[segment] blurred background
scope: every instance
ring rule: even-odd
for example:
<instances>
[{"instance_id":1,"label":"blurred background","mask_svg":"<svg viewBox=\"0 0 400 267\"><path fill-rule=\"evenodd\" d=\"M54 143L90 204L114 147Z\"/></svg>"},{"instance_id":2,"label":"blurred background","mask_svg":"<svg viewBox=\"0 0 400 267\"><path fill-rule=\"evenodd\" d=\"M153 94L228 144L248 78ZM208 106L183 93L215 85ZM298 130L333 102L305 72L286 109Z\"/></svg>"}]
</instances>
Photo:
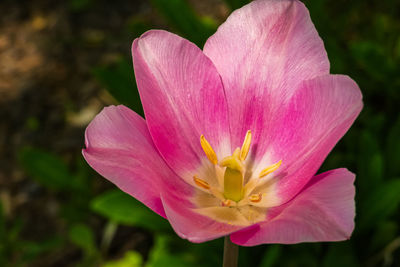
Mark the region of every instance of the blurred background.
<instances>
[{"instance_id":1,"label":"blurred background","mask_svg":"<svg viewBox=\"0 0 400 267\"><path fill-rule=\"evenodd\" d=\"M143 114L134 79L130 51L131 41L150 28L164 29L180 34L202 47L205 41L234 9L246 4L248 0L67 0L63 1L43 0L2 0L0 22L0 266L103 266L112 267L135 266L221 266L223 241L217 240L201 244L193 244L179 238L172 231L167 221L154 214L140 203L123 193L88 167L80 154L84 143L84 129L91 120L105 105L123 103L138 113ZM331 72L348 74L357 81L364 95L365 107L354 125L329 156L319 172L345 166L357 174L357 206L356 229L350 241L336 243L319 243L292 245L263 245L251 248L240 248L239 266L400 266L400 111L400 1L380 0L322 0L318 1L305 1L317 29L325 43L331 63Z\"/></svg>"}]
</instances>

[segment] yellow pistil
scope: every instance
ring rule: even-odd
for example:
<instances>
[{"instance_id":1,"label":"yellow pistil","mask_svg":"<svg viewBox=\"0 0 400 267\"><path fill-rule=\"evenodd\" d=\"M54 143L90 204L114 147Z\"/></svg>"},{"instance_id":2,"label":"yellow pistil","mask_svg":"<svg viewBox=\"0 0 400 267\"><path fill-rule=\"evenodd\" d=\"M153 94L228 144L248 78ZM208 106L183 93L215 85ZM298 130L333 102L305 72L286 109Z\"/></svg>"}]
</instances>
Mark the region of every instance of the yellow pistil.
<instances>
[{"instance_id":1,"label":"yellow pistil","mask_svg":"<svg viewBox=\"0 0 400 267\"><path fill-rule=\"evenodd\" d=\"M213 149L209 143L205 138L203 134L202 136L201 134L200 141L201 146L210 162L214 164L215 166L218 162L218 160L216 154Z\"/></svg>"},{"instance_id":2,"label":"yellow pistil","mask_svg":"<svg viewBox=\"0 0 400 267\"><path fill-rule=\"evenodd\" d=\"M226 157L220 162L220 166L226 167L224 175L224 197L228 199L232 200L236 202L240 201L243 197L243 172L244 168L243 164L239 158L240 154L238 149L236 149L232 156Z\"/></svg>"},{"instance_id":3,"label":"yellow pistil","mask_svg":"<svg viewBox=\"0 0 400 267\"><path fill-rule=\"evenodd\" d=\"M239 151L239 149L236 149L232 156L229 156L225 158L220 161L219 165L223 167L228 167L232 169L238 170L238 171L242 172L244 168L243 163L239 160L237 151Z\"/></svg>"},{"instance_id":4,"label":"yellow pistil","mask_svg":"<svg viewBox=\"0 0 400 267\"><path fill-rule=\"evenodd\" d=\"M204 189L208 190L210 189L210 185L205 181L201 179L196 176L193 176L193 179L196 185Z\"/></svg>"},{"instance_id":5,"label":"yellow pistil","mask_svg":"<svg viewBox=\"0 0 400 267\"><path fill-rule=\"evenodd\" d=\"M241 161L244 161L247 157L250 148L251 140L251 136L252 138L251 132L249 129L246 134L245 138L240 151L240 157Z\"/></svg>"},{"instance_id":6,"label":"yellow pistil","mask_svg":"<svg viewBox=\"0 0 400 267\"><path fill-rule=\"evenodd\" d=\"M249 200L254 203L257 203L261 201L262 197L262 195L260 194L253 194L249 196Z\"/></svg>"},{"instance_id":7,"label":"yellow pistil","mask_svg":"<svg viewBox=\"0 0 400 267\"><path fill-rule=\"evenodd\" d=\"M277 170L280 166L282 162L282 160L280 160L280 161L272 165L271 165L260 172L259 177L260 178L264 177L269 174Z\"/></svg>"}]
</instances>

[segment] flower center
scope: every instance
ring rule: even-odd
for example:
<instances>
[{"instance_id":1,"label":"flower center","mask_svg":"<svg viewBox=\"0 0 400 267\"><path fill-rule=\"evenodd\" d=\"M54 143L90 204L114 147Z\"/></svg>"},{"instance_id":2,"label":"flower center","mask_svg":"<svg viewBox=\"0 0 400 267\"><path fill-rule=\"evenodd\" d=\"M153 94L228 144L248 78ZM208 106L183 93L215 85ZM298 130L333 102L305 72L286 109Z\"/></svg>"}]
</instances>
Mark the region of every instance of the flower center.
<instances>
[{"instance_id":1,"label":"flower center","mask_svg":"<svg viewBox=\"0 0 400 267\"><path fill-rule=\"evenodd\" d=\"M257 184L259 180L278 169L282 161L277 162L262 170L255 179L250 179L245 185L244 178L247 170L247 166L245 162L250 151L252 135L250 129L246 134L241 148L236 148L231 156L228 156L219 161L213 148L203 135L201 135L200 140L201 147L204 151L207 158L216 168L220 168L223 172L223 181L220 188L213 188L209 183L195 175L193 178L195 184L200 188L211 193L221 200L221 206L238 206L242 203L248 204L261 202L263 194L259 193L255 194L251 194L251 188L254 188Z\"/></svg>"}]
</instances>

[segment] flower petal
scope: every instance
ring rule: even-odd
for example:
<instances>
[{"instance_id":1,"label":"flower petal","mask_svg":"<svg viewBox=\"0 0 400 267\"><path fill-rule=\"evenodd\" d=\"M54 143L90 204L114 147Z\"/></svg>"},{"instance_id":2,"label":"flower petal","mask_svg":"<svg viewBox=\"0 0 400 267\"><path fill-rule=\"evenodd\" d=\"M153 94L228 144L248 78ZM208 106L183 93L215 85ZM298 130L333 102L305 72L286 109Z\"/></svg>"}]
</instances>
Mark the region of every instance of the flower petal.
<instances>
[{"instance_id":1,"label":"flower petal","mask_svg":"<svg viewBox=\"0 0 400 267\"><path fill-rule=\"evenodd\" d=\"M232 234L231 239L234 243L245 246L252 246L265 243L275 243L290 244L304 242L337 241L345 240L349 238L354 228L355 206L354 198L355 194L354 181L355 175L345 169L336 169L313 177L309 184L291 201L280 207L269 209L270 220Z\"/></svg>"},{"instance_id":2,"label":"flower petal","mask_svg":"<svg viewBox=\"0 0 400 267\"><path fill-rule=\"evenodd\" d=\"M280 111L280 107L289 100L300 83L304 80L329 73L329 62L322 42L310 18L306 7L299 1L284 0L280 1L267 0L263 1L254 1L232 13L225 23L221 25L216 33L209 38L204 48L204 52L213 62L222 78L225 89L228 104L232 138L231 140L233 148L240 146L247 130L252 130L253 136L252 147L257 146L257 155L263 155L266 144L265 140L273 126L268 123L275 113Z\"/></svg>"},{"instance_id":3,"label":"flower petal","mask_svg":"<svg viewBox=\"0 0 400 267\"><path fill-rule=\"evenodd\" d=\"M192 182L193 170L200 166L202 160L207 159L205 154L200 145L200 137L202 133L220 158L225 154L230 153L229 126L225 96L221 80L212 62L205 56L201 50L192 43L174 34L165 31L153 30L144 34L133 42L132 53L136 78L149 130L156 146L166 161L173 170L189 182Z\"/></svg>"},{"instance_id":4,"label":"flower petal","mask_svg":"<svg viewBox=\"0 0 400 267\"><path fill-rule=\"evenodd\" d=\"M161 216L165 217L165 214L160 197L161 187L161 178L166 177L165 179L176 176L165 163L157 151L153 143L144 119L126 107L122 106L112 106L104 108L87 127L85 134L85 141L86 149L83 149L83 155L90 166L125 192L135 197Z\"/></svg>"},{"instance_id":5,"label":"flower petal","mask_svg":"<svg viewBox=\"0 0 400 267\"><path fill-rule=\"evenodd\" d=\"M171 190L168 194L162 194L162 200L167 218L176 233L182 238L195 243L200 243L224 236L243 228L243 226L234 225L217 221L205 215L200 214L190 199L190 193L177 193ZM228 217L235 221L240 221L244 219L237 217L240 215L233 213L225 213L217 210L214 215L224 218Z\"/></svg>"},{"instance_id":6,"label":"flower petal","mask_svg":"<svg viewBox=\"0 0 400 267\"><path fill-rule=\"evenodd\" d=\"M289 200L301 190L316 172L328 154L341 137L345 134L362 109L362 95L356 83L347 76L339 75L326 75L302 83L288 104L274 122L275 128L270 134L270 152L267 157L274 162L282 159L282 166L277 170L276 177L277 183L276 190L277 196L283 203ZM260 164L256 169L256 174L261 169L263 164Z\"/></svg>"}]
</instances>

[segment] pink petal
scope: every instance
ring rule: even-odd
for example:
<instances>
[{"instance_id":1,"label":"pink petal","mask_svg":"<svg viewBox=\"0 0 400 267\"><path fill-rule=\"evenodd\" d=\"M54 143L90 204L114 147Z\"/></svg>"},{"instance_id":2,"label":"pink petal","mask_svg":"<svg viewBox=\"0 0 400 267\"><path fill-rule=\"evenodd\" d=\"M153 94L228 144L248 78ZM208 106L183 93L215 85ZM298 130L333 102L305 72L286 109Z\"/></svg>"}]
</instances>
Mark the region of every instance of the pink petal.
<instances>
[{"instance_id":1,"label":"pink petal","mask_svg":"<svg viewBox=\"0 0 400 267\"><path fill-rule=\"evenodd\" d=\"M322 42L309 16L308 10L300 1L280 0L282 1L267 0L263 1L254 1L232 13L225 23L221 25L216 33L208 39L203 51L213 62L222 78L228 103L233 147L240 146L246 131L251 129L253 133L253 143L257 148L257 155L263 155L268 144L265 140L274 126L268 124L276 112L280 112L280 107L289 100L300 83L304 80L329 73L329 62Z\"/></svg>"},{"instance_id":2,"label":"pink petal","mask_svg":"<svg viewBox=\"0 0 400 267\"><path fill-rule=\"evenodd\" d=\"M339 75L326 75L302 83L288 104L274 122L275 128L270 134L271 156L275 161L282 160L282 165L278 172L277 194L283 204L300 191L316 172L328 154L341 137L345 134L362 109L362 95L356 83L347 76Z\"/></svg>"},{"instance_id":3,"label":"pink petal","mask_svg":"<svg viewBox=\"0 0 400 267\"><path fill-rule=\"evenodd\" d=\"M314 177L302 192L291 201L280 207L269 209L270 220L232 234L231 239L234 243L245 246L252 246L265 243L275 243L290 244L304 242L337 241L349 239L354 228L355 206L354 198L355 194L354 181L355 175L345 169L336 169L321 174Z\"/></svg>"},{"instance_id":4,"label":"pink petal","mask_svg":"<svg viewBox=\"0 0 400 267\"><path fill-rule=\"evenodd\" d=\"M164 193L161 195L167 218L176 233L182 238L195 243L200 243L218 238L239 230L243 228L242 226L237 226L218 222L213 219L206 216L202 215L195 211L198 207L195 207L190 200L190 192L185 193L169 190L169 193Z\"/></svg>"},{"instance_id":5,"label":"pink petal","mask_svg":"<svg viewBox=\"0 0 400 267\"><path fill-rule=\"evenodd\" d=\"M153 30L143 34L140 38L135 40L132 47L132 53L136 78L149 130L156 146L166 161L176 173L185 178L190 172L199 167L201 160L207 159L200 145L200 137L202 133L220 156L227 153L226 148L230 151L229 128L227 113L227 109L222 82L212 62L205 56L201 50L192 43L174 34L165 31Z\"/></svg>"},{"instance_id":6,"label":"pink petal","mask_svg":"<svg viewBox=\"0 0 400 267\"><path fill-rule=\"evenodd\" d=\"M162 178L168 179L176 176L169 168L158 153L153 143L149 133L144 119L126 107L122 106L112 106L104 108L87 127L85 134L85 141L86 149L83 149L83 155L90 166L125 192L135 197L161 216L165 217L165 213L160 198L160 193L162 189L161 182Z\"/></svg>"}]
</instances>

